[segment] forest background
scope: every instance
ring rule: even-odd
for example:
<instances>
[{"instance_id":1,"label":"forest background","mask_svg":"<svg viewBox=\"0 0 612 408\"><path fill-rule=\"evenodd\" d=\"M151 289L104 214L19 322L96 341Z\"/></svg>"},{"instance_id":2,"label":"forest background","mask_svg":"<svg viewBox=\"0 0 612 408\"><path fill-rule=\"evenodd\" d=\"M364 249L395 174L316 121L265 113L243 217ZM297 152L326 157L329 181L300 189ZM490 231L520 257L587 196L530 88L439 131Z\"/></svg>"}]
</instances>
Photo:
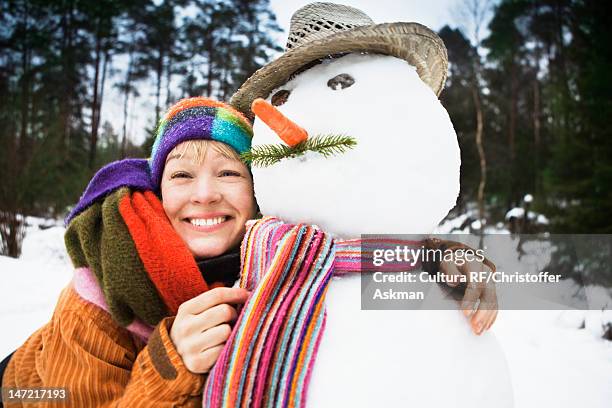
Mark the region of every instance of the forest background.
<instances>
[{"instance_id":1,"label":"forest background","mask_svg":"<svg viewBox=\"0 0 612 408\"><path fill-rule=\"evenodd\" d=\"M165 109L182 97L204 95L227 101L242 81L284 49L278 40L279 26L267 0L121 0L0 0L0 254L18 257L25 230L25 216L60 217L74 204L94 172L106 163L126 157L147 157L157 122ZM479 223L491 225L504 220L508 210L522 204L526 193L534 197L528 208L546 216L549 232L574 233L612 233L612 104L612 79L612 15L603 1L575 0L464 0L461 16L467 23L458 27L445 26L438 31L449 51L449 77L441 98L454 124L462 151L461 192L454 215L470 210ZM147 125L145 141L132 140L127 125L130 107L136 98L153 98L156 117ZM101 111L108 83L121 94L121 127L101 120Z\"/></svg>"}]
</instances>

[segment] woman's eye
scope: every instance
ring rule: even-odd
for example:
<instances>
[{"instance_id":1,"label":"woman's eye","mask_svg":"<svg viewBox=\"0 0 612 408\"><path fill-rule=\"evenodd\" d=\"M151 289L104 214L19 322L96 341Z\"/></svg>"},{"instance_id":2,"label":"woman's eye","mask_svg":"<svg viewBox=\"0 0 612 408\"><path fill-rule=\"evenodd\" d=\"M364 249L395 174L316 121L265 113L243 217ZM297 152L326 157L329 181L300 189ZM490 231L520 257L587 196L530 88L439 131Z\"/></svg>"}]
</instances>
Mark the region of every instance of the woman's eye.
<instances>
[{"instance_id":1,"label":"woman's eye","mask_svg":"<svg viewBox=\"0 0 612 408\"><path fill-rule=\"evenodd\" d=\"M288 99L289 96L291 92L288 90L284 90L284 89L277 92L272 96L271 100L271 104L274 106L280 106L284 104Z\"/></svg>"},{"instance_id":2,"label":"woman's eye","mask_svg":"<svg viewBox=\"0 0 612 408\"><path fill-rule=\"evenodd\" d=\"M333 90L344 89L352 86L355 82L354 78L348 74L342 73L332 78L327 82L327 86Z\"/></svg>"},{"instance_id":3,"label":"woman's eye","mask_svg":"<svg viewBox=\"0 0 612 408\"><path fill-rule=\"evenodd\" d=\"M191 176L189 173L180 171L172 174L170 178L172 179L179 178L191 178Z\"/></svg>"},{"instance_id":4,"label":"woman's eye","mask_svg":"<svg viewBox=\"0 0 612 408\"><path fill-rule=\"evenodd\" d=\"M224 170L220 172L220 176L223 177L240 177L241 175L239 172L231 170Z\"/></svg>"}]
</instances>

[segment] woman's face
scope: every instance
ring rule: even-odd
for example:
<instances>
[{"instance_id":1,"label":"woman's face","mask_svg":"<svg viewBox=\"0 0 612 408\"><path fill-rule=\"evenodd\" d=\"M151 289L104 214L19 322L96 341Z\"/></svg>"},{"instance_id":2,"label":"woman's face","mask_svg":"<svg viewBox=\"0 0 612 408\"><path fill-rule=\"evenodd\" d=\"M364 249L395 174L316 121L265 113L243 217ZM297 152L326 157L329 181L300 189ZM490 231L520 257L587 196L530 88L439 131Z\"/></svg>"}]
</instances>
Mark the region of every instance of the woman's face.
<instances>
[{"instance_id":1,"label":"woman's face","mask_svg":"<svg viewBox=\"0 0 612 408\"><path fill-rule=\"evenodd\" d=\"M190 148L181 156L170 153L162 177L161 188L163 208L174 229L183 240L196 258L207 258L220 255L239 244L245 232L245 222L254 217L256 210L252 179L247 167L241 162L224 156L209 144L201 165L196 160Z\"/></svg>"}]
</instances>

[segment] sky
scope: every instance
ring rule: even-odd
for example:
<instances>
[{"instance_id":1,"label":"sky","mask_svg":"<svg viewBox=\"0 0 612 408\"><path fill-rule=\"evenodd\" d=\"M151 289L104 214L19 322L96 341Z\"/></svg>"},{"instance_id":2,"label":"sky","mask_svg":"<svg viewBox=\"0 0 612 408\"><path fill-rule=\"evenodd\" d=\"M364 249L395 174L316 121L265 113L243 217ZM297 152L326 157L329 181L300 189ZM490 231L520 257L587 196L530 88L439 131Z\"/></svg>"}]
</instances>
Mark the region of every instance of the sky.
<instances>
[{"instance_id":1,"label":"sky","mask_svg":"<svg viewBox=\"0 0 612 408\"><path fill-rule=\"evenodd\" d=\"M463 0L351 0L342 3L362 10L377 23L405 21L421 23L436 31L446 24L457 26L456 14ZM142 83L139 88L140 97L132 100L129 106L127 133L130 140L134 143L141 143L144 139L146 134L145 127L150 126L154 117L155 105L154 87L151 79L149 83ZM107 121L111 123L116 133L121 136L123 123L123 99L117 90L112 87L112 83L119 78L114 78L110 81L106 81L105 96L102 108L102 122ZM270 7L276 15L278 24L284 31L277 36L278 42L284 47L286 41L291 15L301 7L313 1L310 0L270 0ZM126 62L119 58L115 61L116 66L121 66Z\"/></svg>"},{"instance_id":2,"label":"sky","mask_svg":"<svg viewBox=\"0 0 612 408\"><path fill-rule=\"evenodd\" d=\"M340 3L360 9L372 18L376 23L405 21L406 22L418 22L431 28L437 30L447 23L451 22L452 14L461 0L353 0ZM276 13L278 24L288 32L290 17L296 10L305 5L312 2L308 0L270 0L271 9Z\"/></svg>"}]
</instances>

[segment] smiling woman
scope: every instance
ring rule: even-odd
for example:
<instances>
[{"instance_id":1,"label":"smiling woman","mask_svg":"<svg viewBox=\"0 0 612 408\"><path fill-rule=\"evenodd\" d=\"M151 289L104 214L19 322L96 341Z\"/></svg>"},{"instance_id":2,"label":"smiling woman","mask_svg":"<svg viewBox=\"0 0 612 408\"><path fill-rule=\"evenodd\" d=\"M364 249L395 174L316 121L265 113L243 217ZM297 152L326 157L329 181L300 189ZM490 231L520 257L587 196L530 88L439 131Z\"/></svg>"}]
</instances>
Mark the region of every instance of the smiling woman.
<instances>
[{"instance_id":1,"label":"smiling woman","mask_svg":"<svg viewBox=\"0 0 612 408\"><path fill-rule=\"evenodd\" d=\"M251 173L239 158L251 145L252 127L242 114L225 104L204 98L189 98L172 106L160 122L150 159L128 159L112 163L99 170L66 220L66 246L75 268L73 282L63 290L50 322L37 331L11 356L2 379L2 387L20 389L38 387L61 386L69 390L71 404L75 406L202 406L201 392L206 374L216 362L237 316L236 306L245 302L250 294L244 289L231 287L240 267L238 248L245 231L245 222L256 214Z\"/></svg>"},{"instance_id":2,"label":"smiling woman","mask_svg":"<svg viewBox=\"0 0 612 408\"><path fill-rule=\"evenodd\" d=\"M256 208L253 192L252 178L247 168L240 160L236 152L221 142L202 140L184 142L176 146L168 156L161 183L161 191L164 210L174 229L183 240L196 258L205 258L218 256L239 244L244 234L244 226L247 220L255 216Z\"/></svg>"}]
</instances>

